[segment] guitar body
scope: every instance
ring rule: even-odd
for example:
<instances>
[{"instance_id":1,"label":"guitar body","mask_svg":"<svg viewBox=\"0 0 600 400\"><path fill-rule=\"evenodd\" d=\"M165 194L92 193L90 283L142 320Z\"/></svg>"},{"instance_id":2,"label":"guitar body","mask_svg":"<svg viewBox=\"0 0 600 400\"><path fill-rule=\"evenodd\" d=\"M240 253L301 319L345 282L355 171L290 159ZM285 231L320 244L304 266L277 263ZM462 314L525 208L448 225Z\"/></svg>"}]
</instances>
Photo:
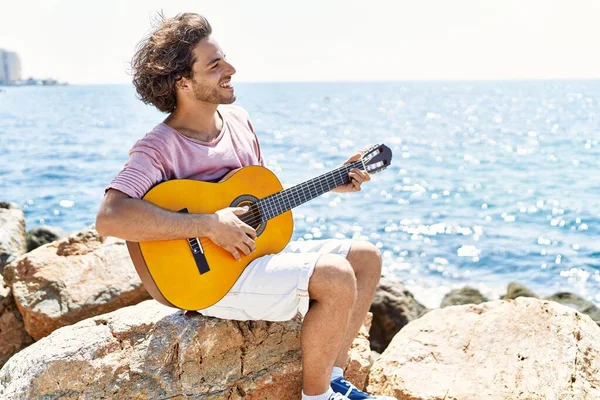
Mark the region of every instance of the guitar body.
<instances>
[{"instance_id":1,"label":"guitar body","mask_svg":"<svg viewBox=\"0 0 600 400\"><path fill-rule=\"evenodd\" d=\"M250 262L262 256L280 252L288 243L293 233L293 219L291 209L264 222L259 218L249 218L250 225L257 229L256 250L248 256L242 254L239 261L235 260L231 254L205 237L163 241L127 242L128 249L136 269L145 287L153 298L165 305L187 310L198 310L206 308L216 303L227 294ZM167 181L155 186L144 196L144 200L171 211L205 214L209 214L221 209L229 207L253 206L258 200L281 191L282 185L276 176L269 170L260 166L249 166L229 173L220 183L210 183L199 181L182 179Z\"/></svg>"}]
</instances>

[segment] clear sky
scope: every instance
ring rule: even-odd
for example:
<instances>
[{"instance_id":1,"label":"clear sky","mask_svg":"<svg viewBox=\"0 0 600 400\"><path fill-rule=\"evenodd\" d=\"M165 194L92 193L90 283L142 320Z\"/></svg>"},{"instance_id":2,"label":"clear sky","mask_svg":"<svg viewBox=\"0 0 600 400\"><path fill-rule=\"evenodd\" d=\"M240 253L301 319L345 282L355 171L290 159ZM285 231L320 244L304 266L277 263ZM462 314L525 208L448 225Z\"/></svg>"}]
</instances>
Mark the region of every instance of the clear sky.
<instances>
[{"instance_id":1,"label":"clear sky","mask_svg":"<svg viewBox=\"0 0 600 400\"><path fill-rule=\"evenodd\" d=\"M244 81L320 81L387 80L600 78L600 1L596 0L330 0L229 0L225 1L177 0L107 0L99 1L77 0L0 0L0 47L20 53L24 77L51 77L75 83L130 83L129 62L138 41L150 30L152 17L161 9L168 15L189 11L203 13L212 24L215 36L239 72L233 80Z\"/></svg>"}]
</instances>

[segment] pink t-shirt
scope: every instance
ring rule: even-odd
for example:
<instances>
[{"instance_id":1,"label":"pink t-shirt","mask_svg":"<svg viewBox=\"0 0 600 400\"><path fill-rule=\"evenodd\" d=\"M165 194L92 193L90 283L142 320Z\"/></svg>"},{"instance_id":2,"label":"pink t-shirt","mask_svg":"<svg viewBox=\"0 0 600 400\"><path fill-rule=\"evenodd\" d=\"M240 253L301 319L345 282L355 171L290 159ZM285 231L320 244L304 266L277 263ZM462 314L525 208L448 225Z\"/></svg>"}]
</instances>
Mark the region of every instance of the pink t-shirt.
<instances>
[{"instance_id":1,"label":"pink t-shirt","mask_svg":"<svg viewBox=\"0 0 600 400\"><path fill-rule=\"evenodd\" d=\"M251 124L248 113L238 106L219 106L218 110L223 120L222 131L212 142L204 142L186 137L162 122L135 144L129 152L129 159L124 168L113 180L106 189L114 188L134 198L142 198L150 188L163 181L174 179L191 179L214 182L219 180L231 170L251 165L265 165L260 150L258 139Z\"/></svg>"}]
</instances>

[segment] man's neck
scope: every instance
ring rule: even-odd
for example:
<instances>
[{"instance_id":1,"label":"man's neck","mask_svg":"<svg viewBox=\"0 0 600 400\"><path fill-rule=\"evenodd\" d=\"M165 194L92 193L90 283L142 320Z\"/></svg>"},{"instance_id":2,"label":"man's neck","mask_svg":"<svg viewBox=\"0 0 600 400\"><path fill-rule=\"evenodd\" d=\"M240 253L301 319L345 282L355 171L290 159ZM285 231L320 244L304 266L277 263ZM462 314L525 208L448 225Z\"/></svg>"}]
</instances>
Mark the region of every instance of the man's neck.
<instances>
[{"instance_id":1,"label":"man's neck","mask_svg":"<svg viewBox=\"0 0 600 400\"><path fill-rule=\"evenodd\" d=\"M192 106L188 105L183 105L176 108L174 112L167 117L164 122L169 126L184 135L194 139L207 142L216 138L221 131L223 122L217 110L217 104L199 103Z\"/></svg>"}]
</instances>

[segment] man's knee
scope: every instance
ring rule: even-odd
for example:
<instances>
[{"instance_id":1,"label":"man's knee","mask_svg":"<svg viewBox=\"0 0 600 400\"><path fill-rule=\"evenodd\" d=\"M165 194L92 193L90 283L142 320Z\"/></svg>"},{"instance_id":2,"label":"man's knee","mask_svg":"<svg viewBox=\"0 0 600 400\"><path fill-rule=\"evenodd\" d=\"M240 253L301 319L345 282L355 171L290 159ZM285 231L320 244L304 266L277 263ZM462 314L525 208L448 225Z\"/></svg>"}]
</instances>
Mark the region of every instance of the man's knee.
<instances>
[{"instance_id":1,"label":"man's knee","mask_svg":"<svg viewBox=\"0 0 600 400\"><path fill-rule=\"evenodd\" d=\"M338 302L343 301L353 304L357 296L357 286L355 274L348 260L344 257L333 254L324 254L319 259L316 265L309 284L310 297L315 300L320 301L331 301Z\"/></svg>"},{"instance_id":2,"label":"man's knee","mask_svg":"<svg viewBox=\"0 0 600 400\"><path fill-rule=\"evenodd\" d=\"M365 241L353 241L348 258L357 275L367 275L378 281L381 275L382 267L382 255L378 248L372 243Z\"/></svg>"}]
</instances>

